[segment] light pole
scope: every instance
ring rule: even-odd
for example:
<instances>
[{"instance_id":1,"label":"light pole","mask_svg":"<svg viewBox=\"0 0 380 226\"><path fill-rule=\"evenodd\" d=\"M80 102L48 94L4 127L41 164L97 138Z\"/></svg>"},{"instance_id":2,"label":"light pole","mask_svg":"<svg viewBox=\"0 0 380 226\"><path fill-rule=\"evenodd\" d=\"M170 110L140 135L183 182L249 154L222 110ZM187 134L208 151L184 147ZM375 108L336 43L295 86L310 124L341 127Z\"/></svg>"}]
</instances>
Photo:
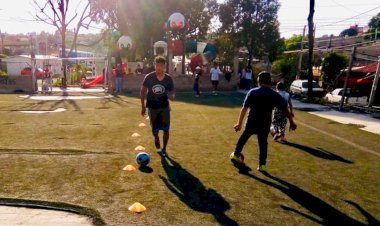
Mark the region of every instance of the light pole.
<instances>
[{"instance_id":1,"label":"light pole","mask_svg":"<svg viewBox=\"0 0 380 226\"><path fill-rule=\"evenodd\" d=\"M3 52L4 46L4 36L1 31L1 29L0 29L1 43L0 55L1 54L5 53Z\"/></svg>"}]
</instances>

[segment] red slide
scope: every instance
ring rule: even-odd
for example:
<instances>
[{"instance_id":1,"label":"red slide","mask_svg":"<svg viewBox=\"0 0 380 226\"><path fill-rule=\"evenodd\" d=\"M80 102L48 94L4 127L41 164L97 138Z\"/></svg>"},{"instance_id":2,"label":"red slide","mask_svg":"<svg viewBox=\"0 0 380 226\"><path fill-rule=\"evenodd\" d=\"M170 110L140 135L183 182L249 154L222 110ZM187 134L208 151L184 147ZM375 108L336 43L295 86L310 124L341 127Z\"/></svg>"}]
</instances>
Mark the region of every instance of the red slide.
<instances>
[{"instance_id":1,"label":"red slide","mask_svg":"<svg viewBox=\"0 0 380 226\"><path fill-rule=\"evenodd\" d=\"M82 85L82 88L88 88L102 81L103 81L103 74L99 74L101 75L98 75L95 79L90 82L88 82Z\"/></svg>"}]
</instances>

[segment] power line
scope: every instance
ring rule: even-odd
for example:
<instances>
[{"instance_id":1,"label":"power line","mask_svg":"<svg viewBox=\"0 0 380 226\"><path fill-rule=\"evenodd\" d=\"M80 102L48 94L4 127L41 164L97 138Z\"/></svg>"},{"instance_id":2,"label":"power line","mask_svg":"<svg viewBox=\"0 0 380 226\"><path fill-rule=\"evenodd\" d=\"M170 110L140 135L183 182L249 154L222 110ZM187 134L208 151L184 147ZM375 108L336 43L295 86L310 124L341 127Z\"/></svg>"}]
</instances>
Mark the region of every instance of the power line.
<instances>
[{"instance_id":1,"label":"power line","mask_svg":"<svg viewBox=\"0 0 380 226\"><path fill-rule=\"evenodd\" d=\"M352 17L347 18L333 23L325 25L319 25L322 26L327 26L335 24L346 21L352 19L353 19L359 16L364 14L375 10L379 8L380 8L380 6L378 6L372 9L359 14Z\"/></svg>"}]
</instances>

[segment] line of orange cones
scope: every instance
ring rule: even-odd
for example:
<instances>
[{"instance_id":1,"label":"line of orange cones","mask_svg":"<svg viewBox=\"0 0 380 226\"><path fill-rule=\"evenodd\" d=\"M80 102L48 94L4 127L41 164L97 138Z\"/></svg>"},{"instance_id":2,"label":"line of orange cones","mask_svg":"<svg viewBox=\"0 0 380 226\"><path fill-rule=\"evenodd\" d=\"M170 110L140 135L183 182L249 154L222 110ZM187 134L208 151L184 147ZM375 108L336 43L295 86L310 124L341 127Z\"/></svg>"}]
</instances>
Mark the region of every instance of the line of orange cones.
<instances>
[{"instance_id":1,"label":"line of orange cones","mask_svg":"<svg viewBox=\"0 0 380 226\"><path fill-rule=\"evenodd\" d=\"M136 202L127 208L131 212L138 213L142 213L142 212L146 211L147 208L145 206L138 202ZM127 164L123 169L124 171L128 171L131 172L136 171L136 167L130 164ZM137 151L144 151L145 149L143 146L139 145L134 149ZM140 137L141 135L137 133L133 133L132 136L133 137ZM141 123L140 122L139 127L145 127L146 125L145 123Z\"/></svg>"}]
</instances>

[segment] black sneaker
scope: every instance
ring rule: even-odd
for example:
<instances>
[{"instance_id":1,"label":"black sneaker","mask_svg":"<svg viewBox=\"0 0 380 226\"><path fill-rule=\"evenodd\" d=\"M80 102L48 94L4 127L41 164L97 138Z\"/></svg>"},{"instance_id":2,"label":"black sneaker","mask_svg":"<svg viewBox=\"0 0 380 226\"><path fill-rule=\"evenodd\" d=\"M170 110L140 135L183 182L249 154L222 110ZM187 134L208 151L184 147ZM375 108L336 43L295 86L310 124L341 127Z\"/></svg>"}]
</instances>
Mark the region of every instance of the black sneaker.
<instances>
[{"instance_id":1,"label":"black sneaker","mask_svg":"<svg viewBox=\"0 0 380 226\"><path fill-rule=\"evenodd\" d=\"M159 138L155 138L155 145L156 149L160 149L160 142Z\"/></svg>"},{"instance_id":2,"label":"black sneaker","mask_svg":"<svg viewBox=\"0 0 380 226\"><path fill-rule=\"evenodd\" d=\"M168 156L166 151L167 150L163 149L161 151L161 156L163 157L167 157Z\"/></svg>"}]
</instances>

